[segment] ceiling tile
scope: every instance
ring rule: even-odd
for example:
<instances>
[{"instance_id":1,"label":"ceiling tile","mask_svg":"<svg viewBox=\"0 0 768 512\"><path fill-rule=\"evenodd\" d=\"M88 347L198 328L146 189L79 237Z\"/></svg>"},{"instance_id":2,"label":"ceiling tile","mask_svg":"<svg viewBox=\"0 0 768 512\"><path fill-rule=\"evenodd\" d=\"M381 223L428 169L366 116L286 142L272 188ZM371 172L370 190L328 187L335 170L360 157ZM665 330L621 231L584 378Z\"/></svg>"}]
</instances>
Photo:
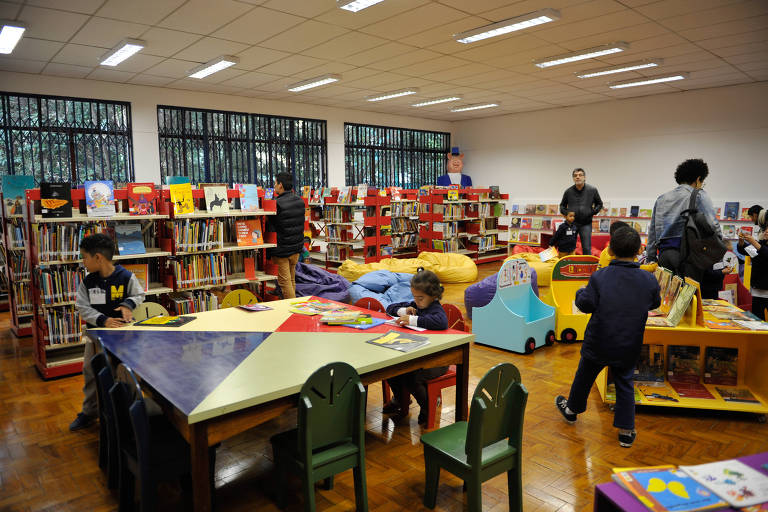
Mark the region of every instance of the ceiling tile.
<instances>
[{"instance_id":1,"label":"ceiling tile","mask_svg":"<svg viewBox=\"0 0 768 512\"><path fill-rule=\"evenodd\" d=\"M51 8L65 11L69 11L78 13L91 14L95 13L98 8L102 5L104 0L27 0L25 4L41 7Z\"/></svg>"},{"instance_id":2,"label":"ceiling tile","mask_svg":"<svg viewBox=\"0 0 768 512\"><path fill-rule=\"evenodd\" d=\"M535 35L544 40L555 43L562 43L567 50L575 50L583 48L570 43L571 41L628 27L639 25L647 22L646 18L631 10L624 10L587 19L572 23L555 26L537 31ZM605 36L600 44L614 42Z\"/></svg>"},{"instance_id":3,"label":"ceiling tile","mask_svg":"<svg viewBox=\"0 0 768 512\"><path fill-rule=\"evenodd\" d=\"M472 14L476 14L485 12L504 7L512 3L508 0L475 0L468 2L465 0L441 0L441 3Z\"/></svg>"},{"instance_id":4,"label":"ceiling tile","mask_svg":"<svg viewBox=\"0 0 768 512\"><path fill-rule=\"evenodd\" d=\"M478 17L472 16L468 16L449 23L442 24L434 28L421 31L415 34L401 39L402 43L424 48L428 46L453 40L453 34L455 34L473 29L488 24L488 20ZM470 47L476 44L483 44L479 42L466 45L462 43L457 43L461 48Z\"/></svg>"},{"instance_id":5,"label":"ceiling tile","mask_svg":"<svg viewBox=\"0 0 768 512\"><path fill-rule=\"evenodd\" d=\"M387 0L355 13L339 8L335 9L316 17L317 21L338 25L350 29L357 29L380 21L391 17L403 12L408 11L420 6L428 4L429 0Z\"/></svg>"},{"instance_id":6,"label":"ceiling tile","mask_svg":"<svg viewBox=\"0 0 768 512\"><path fill-rule=\"evenodd\" d=\"M758 30L764 30L768 23L768 15L764 15L730 22L718 23L714 25L680 31L680 34L684 37L694 41L710 39L716 37L720 37Z\"/></svg>"},{"instance_id":7,"label":"ceiling tile","mask_svg":"<svg viewBox=\"0 0 768 512\"><path fill-rule=\"evenodd\" d=\"M67 64L50 63L45 66L41 74L56 76L75 78L84 78L93 71L94 67L86 67Z\"/></svg>"},{"instance_id":8,"label":"ceiling tile","mask_svg":"<svg viewBox=\"0 0 768 512\"><path fill-rule=\"evenodd\" d=\"M7 2L0 2L0 18L5 19L15 20L20 18L17 17L21 10L23 6L22 4L13 3Z\"/></svg>"},{"instance_id":9,"label":"ceiling tile","mask_svg":"<svg viewBox=\"0 0 768 512\"><path fill-rule=\"evenodd\" d=\"M378 37L358 32L349 32L342 35L303 51L302 53L309 56L333 60L337 60L359 52L385 44L386 40Z\"/></svg>"},{"instance_id":10,"label":"ceiling tile","mask_svg":"<svg viewBox=\"0 0 768 512\"><path fill-rule=\"evenodd\" d=\"M495 68L482 64L474 64L468 63L463 65L451 67L432 73L428 73L417 75L429 80L440 82L451 82L454 80L470 77L476 79L477 75L488 72L493 70Z\"/></svg>"},{"instance_id":11,"label":"ceiling tile","mask_svg":"<svg viewBox=\"0 0 768 512\"><path fill-rule=\"evenodd\" d=\"M88 77L89 79L116 82L127 82L135 73L102 68L97 68Z\"/></svg>"},{"instance_id":12,"label":"ceiling tile","mask_svg":"<svg viewBox=\"0 0 768 512\"><path fill-rule=\"evenodd\" d=\"M304 18L273 10L259 7L235 19L225 26L215 32L214 36L235 41L251 44L255 44L278 34L304 21Z\"/></svg>"},{"instance_id":13,"label":"ceiling tile","mask_svg":"<svg viewBox=\"0 0 768 512\"><path fill-rule=\"evenodd\" d=\"M495 63L499 57L507 56L513 53L534 49L549 45L550 44L532 35L520 35L515 37L497 41L491 44L476 47L472 45L467 46L461 45L467 49L454 54L457 57L472 61L477 61L489 63Z\"/></svg>"},{"instance_id":14,"label":"ceiling tile","mask_svg":"<svg viewBox=\"0 0 768 512\"><path fill-rule=\"evenodd\" d=\"M747 53L762 53L764 57L768 55L768 40L764 41L754 42L720 48L712 50L713 53L719 56L726 58L735 55L739 55Z\"/></svg>"},{"instance_id":15,"label":"ceiling tile","mask_svg":"<svg viewBox=\"0 0 768 512\"><path fill-rule=\"evenodd\" d=\"M422 49L417 49L396 57L375 62L370 64L371 69L372 68L383 70L389 70L400 69L413 64L443 57L441 54Z\"/></svg>"},{"instance_id":16,"label":"ceiling tile","mask_svg":"<svg viewBox=\"0 0 768 512\"><path fill-rule=\"evenodd\" d=\"M88 16L80 14L48 9L39 8L30 6L25 6L18 19L27 23L29 28L25 32L25 36L30 37L49 40L66 42L83 26L88 19Z\"/></svg>"},{"instance_id":17,"label":"ceiling tile","mask_svg":"<svg viewBox=\"0 0 768 512\"><path fill-rule=\"evenodd\" d=\"M307 79L326 74L338 74L342 75L343 79L346 77L346 72L357 69L355 66L338 62L327 62L315 67L305 69L292 75L299 80Z\"/></svg>"},{"instance_id":18,"label":"ceiling tile","mask_svg":"<svg viewBox=\"0 0 768 512\"><path fill-rule=\"evenodd\" d=\"M98 16L118 20L153 25L160 21L184 3L186 0L131 0L129 3L124 0L108 0L104 5L97 13Z\"/></svg>"},{"instance_id":19,"label":"ceiling tile","mask_svg":"<svg viewBox=\"0 0 768 512\"><path fill-rule=\"evenodd\" d=\"M113 69L136 73L145 71L147 69L156 65L166 59L165 58L156 56L146 55L139 53L124 61L117 66L110 69Z\"/></svg>"},{"instance_id":20,"label":"ceiling tile","mask_svg":"<svg viewBox=\"0 0 768 512\"><path fill-rule=\"evenodd\" d=\"M182 78L188 76L189 71L200 64L197 62L186 61L175 59L168 59L146 70L145 73L158 76L174 78Z\"/></svg>"},{"instance_id":21,"label":"ceiling tile","mask_svg":"<svg viewBox=\"0 0 768 512\"><path fill-rule=\"evenodd\" d=\"M261 42L259 45L270 48L290 52L300 52L313 46L323 43L343 34L348 31L347 29L311 20L308 20L283 32Z\"/></svg>"},{"instance_id":22,"label":"ceiling tile","mask_svg":"<svg viewBox=\"0 0 768 512\"><path fill-rule=\"evenodd\" d=\"M115 47L123 38L139 38L150 26L113 20L97 17L91 17L90 19L71 40L72 43L111 48Z\"/></svg>"},{"instance_id":23,"label":"ceiling tile","mask_svg":"<svg viewBox=\"0 0 768 512\"><path fill-rule=\"evenodd\" d=\"M73 44L66 44L51 60L53 62L91 67L96 67L99 63L99 58L104 55L108 49L89 46Z\"/></svg>"},{"instance_id":24,"label":"ceiling tile","mask_svg":"<svg viewBox=\"0 0 768 512\"><path fill-rule=\"evenodd\" d=\"M322 13L336 9L336 0L314 0L310 1L304 0L269 0L261 5L265 7L307 18L312 18Z\"/></svg>"},{"instance_id":25,"label":"ceiling tile","mask_svg":"<svg viewBox=\"0 0 768 512\"><path fill-rule=\"evenodd\" d=\"M427 29L443 25L445 23L460 19L465 16L461 11L434 3L430 3L374 24L361 28L360 31L382 37L395 40L422 32Z\"/></svg>"},{"instance_id":26,"label":"ceiling tile","mask_svg":"<svg viewBox=\"0 0 768 512\"><path fill-rule=\"evenodd\" d=\"M142 51L142 53L166 57L170 57L203 37L199 35L156 27L152 27L142 35L142 39L146 41L147 45Z\"/></svg>"},{"instance_id":27,"label":"ceiling tile","mask_svg":"<svg viewBox=\"0 0 768 512\"><path fill-rule=\"evenodd\" d=\"M267 74L259 72L248 72L227 80L220 82L224 85L241 88L256 88L260 85L272 82L279 79L284 78L279 76Z\"/></svg>"},{"instance_id":28,"label":"ceiling tile","mask_svg":"<svg viewBox=\"0 0 768 512\"><path fill-rule=\"evenodd\" d=\"M0 70L4 71L28 73L33 73L35 74L40 73L45 66L47 62L9 58L11 57L0 56Z\"/></svg>"},{"instance_id":29,"label":"ceiling tile","mask_svg":"<svg viewBox=\"0 0 768 512\"><path fill-rule=\"evenodd\" d=\"M139 74L129 79L128 83L140 85L145 85L163 87L168 85L174 81L173 78L157 76L145 74Z\"/></svg>"},{"instance_id":30,"label":"ceiling tile","mask_svg":"<svg viewBox=\"0 0 768 512\"><path fill-rule=\"evenodd\" d=\"M292 54L275 50L254 46L235 55L240 58L240 63L236 66L241 69L250 70L256 69L288 57Z\"/></svg>"},{"instance_id":31,"label":"ceiling tile","mask_svg":"<svg viewBox=\"0 0 768 512\"><path fill-rule=\"evenodd\" d=\"M206 35L241 17L254 7L231 0L217 0L213 2L206 0L190 0L158 24L162 27Z\"/></svg>"},{"instance_id":32,"label":"ceiling tile","mask_svg":"<svg viewBox=\"0 0 768 512\"><path fill-rule=\"evenodd\" d=\"M322 65L325 61L301 55L293 55L273 63L259 68L259 72L284 76L288 76L293 75L307 69L316 67Z\"/></svg>"},{"instance_id":33,"label":"ceiling tile","mask_svg":"<svg viewBox=\"0 0 768 512\"><path fill-rule=\"evenodd\" d=\"M203 63L222 55L234 55L246 49L246 45L232 41L228 41L211 37L205 37L182 50L174 55L174 58L198 62Z\"/></svg>"},{"instance_id":34,"label":"ceiling tile","mask_svg":"<svg viewBox=\"0 0 768 512\"><path fill-rule=\"evenodd\" d=\"M764 28L760 30L757 30L731 35L710 38L703 40L697 41L698 45L704 48L710 49L726 47L740 44L763 41L768 41L768 28Z\"/></svg>"},{"instance_id":35,"label":"ceiling tile","mask_svg":"<svg viewBox=\"0 0 768 512\"><path fill-rule=\"evenodd\" d=\"M694 1L688 0L665 0L635 7L638 12L654 20L661 20L676 17L687 14L699 12L713 8L719 7L729 3L739 2L744 0L698 0Z\"/></svg>"},{"instance_id":36,"label":"ceiling tile","mask_svg":"<svg viewBox=\"0 0 768 512\"><path fill-rule=\"evenodd\" d=\"M562 42L562 45L570 50L588 48L616 41L625 41L630 43L630 52L636 51L634 41L654 38L669 34L669 30L654 22L649 23L643 23L633 26L628 26L621 28Z\"/></svg>"},{"instance_id":37,"label":"ceiling tile","mask_svg":"<svg viewBox=\"0 0 768 512\"><path fill-rule=\"evenodd\" d=\"M707 26L720 23L768 14L768 3L761 1L751 0L753 1L741 2L706 10L699 10L689 14L663 19L661 22L664 26L676 31Z\"/></svg>"},{"instance_id":38,"label":"ceiling tile","mask_svg":"<svg viewBox=\"0 0 768 512\"><path fill-rule=\"evenodd\" d=\"M729 63L736 66L756 62L765 62L768 54L763 48L761 51L745 53L737 55L729 56L724 60Z\"/></svg>"},{"instance_id":39,"label":"ceiling tile","mask_svg":"<svg viewBox=\"0 0 768 512\"><path fill-rule=\"evenodd\" d=\"M13 58L22 59L42 61L48 61L65 45L60 42L46 41L27 37L23 37L17 45L12 54Z\"/></svg>"},{"instance_id":40,"label":"ceiling tile","mask_svg":"<svg viewBox=\"0 0 768 512\"><path fill-rule=\"evenodd\" d=\"M391 42L386 44L357 53L341 59L344 62L360 66L365 66L386 59L406 54L412 51L416 51L414 47L409 46L394 42Z\"/></svg>"}]
</instances>

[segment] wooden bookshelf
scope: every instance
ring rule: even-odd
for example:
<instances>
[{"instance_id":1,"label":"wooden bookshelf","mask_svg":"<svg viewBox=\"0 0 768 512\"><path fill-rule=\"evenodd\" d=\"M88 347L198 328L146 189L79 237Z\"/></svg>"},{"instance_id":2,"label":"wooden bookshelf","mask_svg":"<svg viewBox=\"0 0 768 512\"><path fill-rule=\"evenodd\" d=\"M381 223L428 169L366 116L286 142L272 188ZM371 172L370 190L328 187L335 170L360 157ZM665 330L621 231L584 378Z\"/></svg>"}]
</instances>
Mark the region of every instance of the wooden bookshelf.
<instances>
[{"instance_id":1,"label":"wooden bookshelf","mask_svg":"<svg viewBox=\"0 0 768 512\"><path fill-rule=\"evenodd\" d=\"M7 288L5 300L7 307L11 314L11 332L18 337L23 337L32 335L31 323L32 311L32 303L25 297L29 297L30 269L29 261L25 253L26 226L23 216L19 214L7 215L1 193L0 195L0 207L2 207L2 237L3 253L5 261L4 269Z\"/></svg>"}]
</instances>

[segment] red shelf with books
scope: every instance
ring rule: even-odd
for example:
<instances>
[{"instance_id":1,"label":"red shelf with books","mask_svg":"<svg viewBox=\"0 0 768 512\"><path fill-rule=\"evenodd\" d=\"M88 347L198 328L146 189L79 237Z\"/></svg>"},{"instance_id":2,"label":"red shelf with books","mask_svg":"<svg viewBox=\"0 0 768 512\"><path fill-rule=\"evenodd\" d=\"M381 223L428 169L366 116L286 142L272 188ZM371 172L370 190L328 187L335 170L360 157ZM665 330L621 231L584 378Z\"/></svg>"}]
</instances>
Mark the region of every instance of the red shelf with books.
<instances>
[{"instance_id":1,"label":"red shelf with books","mask_svg":"<svg viewBox=\"0 0 768 512\"><path fill-rule=\"evenodd\" d=\"M378 190L370 189L363 200L365 208L363 233L364 243L364 263L378 262L382 259L392 257L392 221L390 205L390 198L386 195L380 195Z\"/></svg>"},{"instance_id":2,"label":"red shelf with books","mask_svg":"<svg viewBox=\"0 0 768 512\"><path fill-rule=\"evenodd\" d=\"M400 189L392 186L390 190L391 198L390 207L391 219L391 239L392 257L399 258L410 258L418 255L420 202L418 200L418 190Z\"/></svg>"},{"instance_id":3,"label":"red shelf with books","mask_svg":"<svg viewBox=\"0 0 768 512\"><path fill-rule=\"evenodd\" d=\"M364 196L357 198L358 188L349 186L332 191L331 196L325 198L323 209L323 217L325 221L326 243L326 270L333 272L347 259L357 263L365 263L365 253L366 249L364 237L365 219L365 207Z\"/></svg>"},{"instance_id":4,"label":"red shelf with books","mask_svg":"<svg viewBox=\"0 0 768 512\"><path fill-rule=\"evenodd\" d=\"M3 196L2 221L2 240L4 260L4 267L6 291L6 305L4 310L10 310L11 330L16 337L31 336L32 305L30 293L30 268L29 261L25 253L26 239L26 226L23 215L19 213L10 213Z\"/></svg>"}]
</instances>

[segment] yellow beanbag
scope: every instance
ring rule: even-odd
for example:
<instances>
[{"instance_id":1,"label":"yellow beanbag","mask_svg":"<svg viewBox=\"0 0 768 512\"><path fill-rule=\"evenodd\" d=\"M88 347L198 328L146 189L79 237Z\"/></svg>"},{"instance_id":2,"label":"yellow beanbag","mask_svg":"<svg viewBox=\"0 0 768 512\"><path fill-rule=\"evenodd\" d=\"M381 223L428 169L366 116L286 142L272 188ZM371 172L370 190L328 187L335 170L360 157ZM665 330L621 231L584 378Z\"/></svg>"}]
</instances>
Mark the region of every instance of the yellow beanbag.
<instances>
[{"instance_id":1,"label":"yellow beanbag","mask_svg":"<svg viewBox=\"0 0 768 512\"><path fill-rule=\"evenodd\" d=\"M558 260L557 258L553 258L546 262L542 262L541 259L537 253L517 253L505 259L504 262L513 259L524 259L537 272L537 282L539 287L546 287L550 286L552 269Z\"/></svg>"},{"instance_id":2,"label":"yellow beanbag","mask_svg":"<svg viewBox=\"0 0 768 512\"><path fill-rule=\"evenodd\" d=\"M377 270L388 270L394 272L399 272L415 274L418 268L422 267L426 270L430 270L434 271L433 265L426 261L416 258L405 259L387 258L379 262L364 264L359 264L347 259L342 264L338 270L338 274L342 276L351 282L370 272Z\"/></svg>"},{"instance_id":3,"label":"yellow beanbag","mask_svg":"<svg viewBox=\"0 0 768 512\"><path fill-rule=\"evenodd\" d=\"M476 264L468 256L461 254L451 253L421 252L417 259L423 261L433 264L431 270L436 273L442 283L460 283L473 282L477 280L478 272ZM422 265L426 270L427 267Z\"/></svg>"}]
</instances>

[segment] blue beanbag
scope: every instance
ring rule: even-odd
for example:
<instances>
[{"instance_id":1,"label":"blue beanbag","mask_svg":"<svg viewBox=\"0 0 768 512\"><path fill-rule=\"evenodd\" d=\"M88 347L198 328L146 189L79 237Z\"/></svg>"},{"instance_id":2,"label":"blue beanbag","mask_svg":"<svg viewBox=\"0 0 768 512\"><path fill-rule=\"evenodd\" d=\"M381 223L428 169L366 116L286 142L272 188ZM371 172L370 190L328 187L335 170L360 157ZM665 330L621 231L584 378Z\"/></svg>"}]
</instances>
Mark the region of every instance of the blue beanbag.
<instances>
[{"instance_id":1,"label":"blue beanbag","mask_svg":"<svg viewBox=\"0 0 768 512\"><path fill-rule=\"evenodd\" d=\"M410 288L410 281L414 275L406 273L399 273L383 270L379 270L368 273L362 276L352 283L349 289L350 301L353 304L362 298L373 298L380 302L385 309L389 304L397 302L412 301L413 297Z\"/></svg>"},{"instance_id":2,"label":"blue beanbag","mask_svg":"<svg viewBox=\"0 0 768 512\"><path fill-rule=\"evenodd\" d=\"M413 275L406 273L397 273L385 270L377 270L365 274L353 282L371 291L378 293L382 293L398 282L405 281L409 283Z\"/></svg>"}]
</instances>

